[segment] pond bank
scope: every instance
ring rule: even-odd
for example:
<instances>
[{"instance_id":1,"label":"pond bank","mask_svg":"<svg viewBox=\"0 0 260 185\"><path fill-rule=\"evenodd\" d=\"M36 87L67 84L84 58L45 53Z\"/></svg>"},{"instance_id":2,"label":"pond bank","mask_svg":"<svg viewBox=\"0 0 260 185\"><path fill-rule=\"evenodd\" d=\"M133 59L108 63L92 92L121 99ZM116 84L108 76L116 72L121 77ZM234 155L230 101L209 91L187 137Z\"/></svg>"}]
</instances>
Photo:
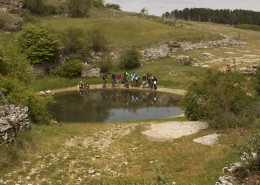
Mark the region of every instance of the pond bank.
<instances>
[{"instance_id":1,"label":"pond bank","mask_svg":"<svg viewBox=\"0 0 260 185\"><path fill-rule=\"evenodd\" d=\"M185 95L186 91L181 89L172 89L168 88L158 87L159 88L155 91L161 92L170 93L180 95ZM74 91L78 90L78 87L76 86L71 87L65 88L53 90L52 92L55 93L66 92L70 91ZM89 89L103 89L102 84L99 84L95 85L91 85L90 84ZM125 88L120 84L121 85L117 85L115 89L128 89L126 88ZM149 89L135 88L128 88L130 90L147 90ZM109 84L106 89L112 89L111 85ZM155 90L152 90L150 91L154 91Z\"/></svg>"}]
</instances>

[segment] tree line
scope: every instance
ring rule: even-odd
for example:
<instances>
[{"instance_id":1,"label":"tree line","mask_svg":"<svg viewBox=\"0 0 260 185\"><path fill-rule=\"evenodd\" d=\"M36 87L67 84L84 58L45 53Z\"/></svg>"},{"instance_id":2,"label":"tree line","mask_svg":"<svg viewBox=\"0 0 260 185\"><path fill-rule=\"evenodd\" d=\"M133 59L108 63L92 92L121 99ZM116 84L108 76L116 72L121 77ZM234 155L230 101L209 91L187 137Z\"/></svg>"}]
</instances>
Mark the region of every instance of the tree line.
<instances>
[{"instance_id":1,"label":"tree line","mask_svg":"<svg viewBox=\"0 0 260 185\"><path fill-rule=\"evenodd\" d=\"M234 10L226 9L219 9L215 10L207 8L186 8L182 10L176 10L169 12L163 13L162 17L179 19L196 21L205 22L210 22L224 24L236 25L241 24L245 24L260 25L260 12L257 12L249 10L244 10L238 9Z\"/></svg>"}]
</instances>

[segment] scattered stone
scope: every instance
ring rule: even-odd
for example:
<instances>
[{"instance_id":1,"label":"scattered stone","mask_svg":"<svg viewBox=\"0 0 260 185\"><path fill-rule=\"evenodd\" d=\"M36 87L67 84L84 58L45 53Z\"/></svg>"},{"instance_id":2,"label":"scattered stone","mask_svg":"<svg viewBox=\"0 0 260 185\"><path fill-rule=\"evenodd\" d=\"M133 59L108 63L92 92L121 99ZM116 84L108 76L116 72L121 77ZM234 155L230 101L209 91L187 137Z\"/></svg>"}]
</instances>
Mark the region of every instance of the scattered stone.
<instances>
[{"instance_id":1,"label":"scattered stone","mask_svg":"<svg viewBox=\"0 0 260 185\"><path fill-rule=\"evenodd\" d=\"M90 168L88 171L89 174L95 174L96 170L94 168Z\"/></svg>"},{"instance_id":2,"label":"scattered stone","mask_svg":"<svg viewBox=\"0 0 260 185\"><path fill-rule=\"evenodd\" d=\"M211 58L211 57L215 56L210 53L201 53L202 56Z\"/></svg>"},{"instance_id":3,"label":"scattered stone","mask_svg":"<svg viewBox=\"0 0 260 185\"><path fill-rule=\"evenodd\" d=\"M185 65L191 65L192 61L192 58L189 56L179 55L181 56L179 56L176 58L177 60Z\"/></svg>"},{"instance_id":4,"label":"scattered stone","mask_svg":"<svg viewBox=\"0 0 260 185\"><path fill-rule=\"evenodd\" d=\"M41 91L37 93L39 96L50 96L55 94L50 90L46 90L48 91Z\"/></svg>"}]
</instances>

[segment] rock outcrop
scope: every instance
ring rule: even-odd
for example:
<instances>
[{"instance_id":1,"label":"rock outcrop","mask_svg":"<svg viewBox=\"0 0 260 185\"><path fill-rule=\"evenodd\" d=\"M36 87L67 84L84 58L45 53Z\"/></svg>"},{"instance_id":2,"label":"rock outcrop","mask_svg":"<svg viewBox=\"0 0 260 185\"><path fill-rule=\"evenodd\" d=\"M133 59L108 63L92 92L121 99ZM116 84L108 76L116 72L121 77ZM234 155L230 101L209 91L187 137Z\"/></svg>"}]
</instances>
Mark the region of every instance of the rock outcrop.
<instances>
[{"instance_id":1,"label":"rock outcrop","mask_svg":"<svg viewBox=\"0 0 260 185\"><path fill-rule=\"evenodd\" d=\"M141 54L143 59L147 61L165 57L174 57L174 53L179 50L188 51L192 50L205 49L217 47L223 46L222 47L234 45L245 45L246 43L232 39L226 36L225 38L221 40L211 41L202 41L197 43L187 42L175 42L171 41L167 43L157 47L150 48L144 49L140 51ZM211 57L208 54L207 57Z\"/></svg>"},{"instance_id":2,"label":"rock outcrop","mask_svg":"<svg viewBox=\"0 0 260 185\"><path fill-rule=\"evenodd\" d=\"M13 12L22 8L22 5L21 0L0 0L0 11L7 12Z\"/></svg>"},{"instance_id":3,"label":"rock outcrop","mask_svg":"<svg viewBox=\"0 0 260 185\"><path fill-rule=\"evenodd\" d=\"M15 138L18 133L26 131L30 129L30 126L28 118L28 107L17 105L4 105L0 106L0 145L7 144L7 145L13 142Z\"/></svg>"}]
</instances>

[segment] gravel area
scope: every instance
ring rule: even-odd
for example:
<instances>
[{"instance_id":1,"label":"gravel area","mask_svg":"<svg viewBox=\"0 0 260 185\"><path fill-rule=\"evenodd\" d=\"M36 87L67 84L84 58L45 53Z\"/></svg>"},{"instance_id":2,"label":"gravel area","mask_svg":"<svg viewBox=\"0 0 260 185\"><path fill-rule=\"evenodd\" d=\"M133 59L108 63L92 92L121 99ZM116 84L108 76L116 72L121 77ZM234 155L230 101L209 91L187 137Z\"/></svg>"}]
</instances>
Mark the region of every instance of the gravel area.
<instances>
[{"instance_id":1,"label":"gravel area","mask_svg":"<svg viewBox=\"0 0 260 185\"><path fill-rule=\"evenodd\" d=\"M143 132L141 132L149 138L149 139L162 140L174 139L179 138L183 136L190 135L196 133L201 130L208 128L208 124L204 122L195 122L190 121L186 122L168 122L156 124L151 124L149 129Z\"/></svg>"},{"instance_id":2,"label":"gravel area","mask_svg":"<svg viewBox=\"0 0 260 185\"><path fill-rule=\"evenodd\" d=\"M194 139L193 138L193 142L198 143L205 145L209 145L210 146L215 144L218 139L218 137L221 135L219 134L214 133L214 134L209 135Z\"/></svg>"}]
</instances>

